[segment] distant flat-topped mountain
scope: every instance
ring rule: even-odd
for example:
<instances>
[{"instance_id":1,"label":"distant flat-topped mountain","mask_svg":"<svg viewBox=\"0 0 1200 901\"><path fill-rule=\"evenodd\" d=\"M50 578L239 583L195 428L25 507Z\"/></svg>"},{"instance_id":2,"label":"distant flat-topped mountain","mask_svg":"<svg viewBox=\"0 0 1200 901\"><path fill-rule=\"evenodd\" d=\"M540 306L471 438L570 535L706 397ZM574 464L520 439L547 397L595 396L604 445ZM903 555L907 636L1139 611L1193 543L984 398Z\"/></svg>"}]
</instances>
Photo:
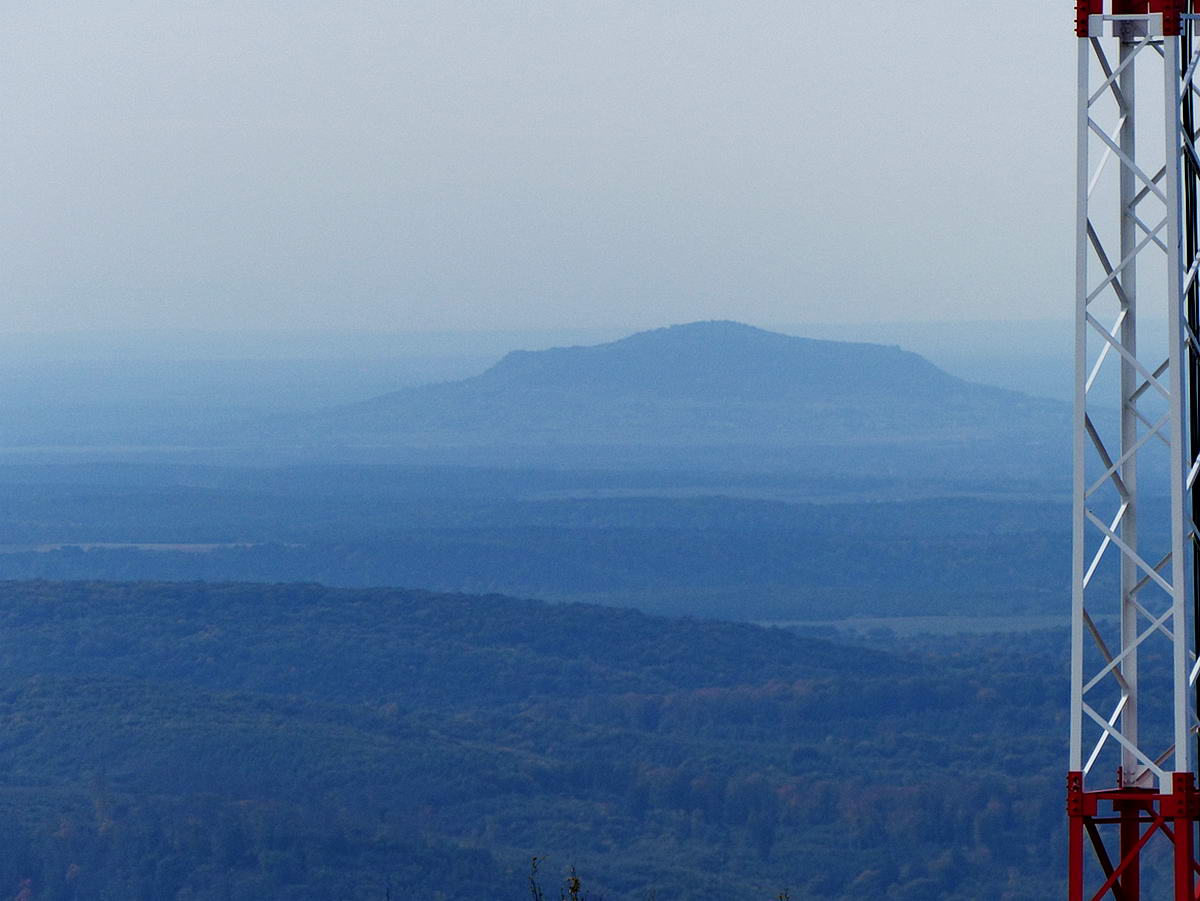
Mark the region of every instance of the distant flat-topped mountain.
<instances>
[{"instance_id":1,"label":"distant flat-topped mountain","mask_svg":"<svg viewBox=\"0 0 1200 901\"><path fill-rule=\"evenodd\" d=\"M538 447L780 447L879 444L976 443L1014 432L1039 442L1067 424L1065 405L957 379L915 354L885 345L848 343L792 337L733 322L700 322L639 333L604 345L514 352L480 375L460 381L410 388L265 428L260 439L318 445L425 448Z\"/></svg>"},{"instance_id":2,"label":"distant flat-topped mountain","mask_svg":"<svg viewBox=\"0 0 1200 901\"><path fill-rule=\"evenodd\" d=\"M819 392L839 398L876 394L902 395L913 392L945 392L963 384L917 355L881 345L854 344L793 337L734 322L694 322L640 333L599 346L513 352L471 383L475 385L582 392L647 393L674 398L727 399L738 402L754 402L778 396L801 397Z\"/></svg>"}]
</instances>

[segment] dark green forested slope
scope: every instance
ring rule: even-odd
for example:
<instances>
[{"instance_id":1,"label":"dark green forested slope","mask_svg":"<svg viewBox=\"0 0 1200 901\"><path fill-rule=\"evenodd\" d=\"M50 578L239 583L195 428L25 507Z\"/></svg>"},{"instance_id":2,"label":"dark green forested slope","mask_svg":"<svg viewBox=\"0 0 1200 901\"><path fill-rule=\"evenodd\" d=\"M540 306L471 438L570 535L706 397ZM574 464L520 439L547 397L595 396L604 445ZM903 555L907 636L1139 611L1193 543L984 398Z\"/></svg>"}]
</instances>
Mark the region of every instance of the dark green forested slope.
<instances>
[{"instance_id":1,"label":"dark green forested slope","mask_svg":"<svg viewBox=\"0 0 1200 901\"><path fill-rule=\"evenodd\" d=\"M592 891L609 899L769 899L788 886L793 898L1034 899L1053 894L1061 832L1061 677L1057 638L1018 656L976 648L936 654L855 649L746 625L655 618L628 610L392 590L352 591L302 585L0 582L0 891L15 895L26 879L33 898L212 899L523 899L528 857L544 854L549 881L574 862Z\"/></svg>"}]
</instances>

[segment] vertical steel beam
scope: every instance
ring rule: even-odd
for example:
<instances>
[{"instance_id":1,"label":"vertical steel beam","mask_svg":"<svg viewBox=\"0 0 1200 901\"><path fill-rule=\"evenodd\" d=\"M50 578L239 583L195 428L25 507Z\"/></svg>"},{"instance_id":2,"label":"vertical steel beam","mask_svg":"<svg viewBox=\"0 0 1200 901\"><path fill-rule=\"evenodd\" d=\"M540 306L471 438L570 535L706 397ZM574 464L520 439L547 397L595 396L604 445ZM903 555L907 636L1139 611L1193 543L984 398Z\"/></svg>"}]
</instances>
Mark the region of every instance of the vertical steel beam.
<instances>
[{"instance_id":1,"label":"vertical steel beam","mask_svg":"<svg viewBox=\"0 0 1200 901\"><path fill-rule=\"evenodd\" d=\"M1077 205L1075 337L1075 383L1073 445L1073 519L1070 732L1070 771L1083 771L1082 730L1083 723L1082 688L1084 681L1084 647L1085 503L1086 383L1088 371L1087 348L1088 238L1088 191L1090 172L1089 142L1090 42L1086 34L1078 40Z\"/></svg>"},{"instance_id":2,"label":"vertical steel beam","mask_svg":"<svg viewBox=\"0 0 1200 901\"><path fill-rule=\"evenodd\" d=\"M1069 821L1068 844L1068 901L1084 901L1085 879L1085 867L1084 838L1085 822L1081 812L1072 806L1072 796L1078 802L1083 790L1075 787L1074 780L1078 778L1078 786L1082 785L1082 774L1072 773L1069 779L1068 798Z\"/></svg>"},{"instance_id":3,"label":"vertical steel beam","mask_svg":"<svg viewBox=\"0 0 1200 901\"><path fill-rule=\"evenodd\" d=\"M1194 888L1194 868L1192 847L1194 842L1193 827L1193 819L1188 816L1174 818L1174 901L1195 901Z\"/></svg>"},{"instance_id":4,"label":"vertical steel beam","mask_svg":"<svg viewBox=\"0 0 1200 901\"><path fill-rule=\"evenodd\" d=\"M1140 901L1140 857L1137 850L1142 836L1141 825L1141 809L1134 804L1126 803L1119 806L1120 826L1119 836L1120 860L1131 860L1120 879L1120 886L1123 897L1121 901Z\"/></svg>"},{"instance_id":5,"label":"vertical steel beam","mask_svg":"<svg viewBox=\"0 0 1200 901\"><path fill-rule=\"evenodd\" d=\"M1139 375L1131 360L1137 357L1137 255L1138 233L1136 210L1138 178L1130 166L1121 166L1119 178L1120 230L1120 259L1127 262L1120 276L1120 303L1121 311L1120 342L1132 355L1120 360L1120 448L1122 457L1120 498L1126 509L1120 525L1121 537L1131 550L1138 551L1137 520L1139 503L1137 480L1137 457L1138 423L1135 393L1140 385ZM1139 743L1138 732L1139 684L1137 635L1139 615L1134 602L1141 575L1137 563L1128 553L1120 558L1120 584L1121 648L1131 648L1122 667L1128 700L1122 712L1122 731L1136 747ZM1137 67L1133 64L1136 42L1144 36L1144 30L1128 22L1120 31L1119 68L1120 124L1118 134L1121 151L1133 162L1137 161L1135 100ZM1139 762L1130 748L1122 747L1122 780L1134 779L1139 770Z\"/></svg>"},{"instance_id":6,"label":"vertical steel beam","mask_svg":"<svg viewBox=\"0 0 1200 901\"><path fill-rule=\"evenodd\" d=\"M1163 42L1165 157L1164 189L1166 197L1167 240L1167 305L1169 352L1170 434L1169 472L1171 508L1171 548L1173 655L1172 659L1174 762L1174 773L1191 773L1191 709L1188 613L1191 577L1191 499L1187 481L1190 464L1186 450L1190 442L1185 429L1189 416L1189 387L1187 383L1183 247L1181 98L1179 43L1177 39L1165 38Z\"/></svg>"},{"instance_id":7,"label":"vertical steel beam","mask_svg":"<svg viewBox=\"0 0 1200 901\"><path fill-rule=\"evenodd\" d=\"M1173 781L1173 791L1169 811L1172 816L1174 855L1174 901L1195 901L1196 880L1195 839L1196 800L1194 779L1191 773L1177 773Z\"/></svg>"}]
</instances>

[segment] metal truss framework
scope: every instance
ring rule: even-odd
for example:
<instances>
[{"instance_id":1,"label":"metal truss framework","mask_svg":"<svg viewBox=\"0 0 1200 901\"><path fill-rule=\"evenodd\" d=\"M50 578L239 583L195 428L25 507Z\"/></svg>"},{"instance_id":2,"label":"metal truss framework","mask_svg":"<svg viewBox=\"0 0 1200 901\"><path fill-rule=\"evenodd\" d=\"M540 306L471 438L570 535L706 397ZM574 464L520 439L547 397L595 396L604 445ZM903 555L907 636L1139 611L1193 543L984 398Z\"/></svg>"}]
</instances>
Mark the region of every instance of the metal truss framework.
<instances>
[{"instance_id":1,"label":"metal truss framework","mask_svg":"<svg viewBox=\"0 0 1200 901\"><path fill-rule=\"evenodd\" d=\"M1196 790L1197 680L1195 588L1200 557L1196 527L1200 500L1195 484L1200 468L1200 308L1197 197L1200 169L1193 109L1199 56L1192 52L1198 19L1181 0L1108 0L1080 0L1077 6L1079 117L1074 498L1070 767L1068 785L1070 901L1137 901L1145 884L1172 885L1174 901L1200 900L1195 829L1200 800ZM1171 844L1172 872L1156 882L1143 871L1143 848L1164 837ZM1143 321L1167 319L1167 344L1139 338L1139 312ZM1116 784L1093 790L1086 783L1115 769ZM1170 497L1167 505L1147 500L1160 494Z\"/></svg>"}]
</instances>

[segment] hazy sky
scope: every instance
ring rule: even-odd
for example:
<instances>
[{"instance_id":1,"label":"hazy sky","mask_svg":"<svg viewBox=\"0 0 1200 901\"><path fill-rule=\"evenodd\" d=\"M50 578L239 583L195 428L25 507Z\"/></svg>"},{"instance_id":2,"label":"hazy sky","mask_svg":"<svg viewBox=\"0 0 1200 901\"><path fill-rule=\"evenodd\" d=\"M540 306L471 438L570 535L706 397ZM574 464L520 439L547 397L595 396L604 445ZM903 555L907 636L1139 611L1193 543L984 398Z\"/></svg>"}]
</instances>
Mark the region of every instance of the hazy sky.
<instances>
[{"instance_id":1,"label":"hazy sky","mask_svg":"<svg viewBox=\"0 0 1200 901\"><path fill-rule=\"evenodd\" d=\"M0 329L313 327L413 329L655 325L717 316L761 322L1068 317L1072 301L1074 38L1069 0L996 3L775 0L527 0L167 2L0 0Z\"/></svg>"}]
</instances>

